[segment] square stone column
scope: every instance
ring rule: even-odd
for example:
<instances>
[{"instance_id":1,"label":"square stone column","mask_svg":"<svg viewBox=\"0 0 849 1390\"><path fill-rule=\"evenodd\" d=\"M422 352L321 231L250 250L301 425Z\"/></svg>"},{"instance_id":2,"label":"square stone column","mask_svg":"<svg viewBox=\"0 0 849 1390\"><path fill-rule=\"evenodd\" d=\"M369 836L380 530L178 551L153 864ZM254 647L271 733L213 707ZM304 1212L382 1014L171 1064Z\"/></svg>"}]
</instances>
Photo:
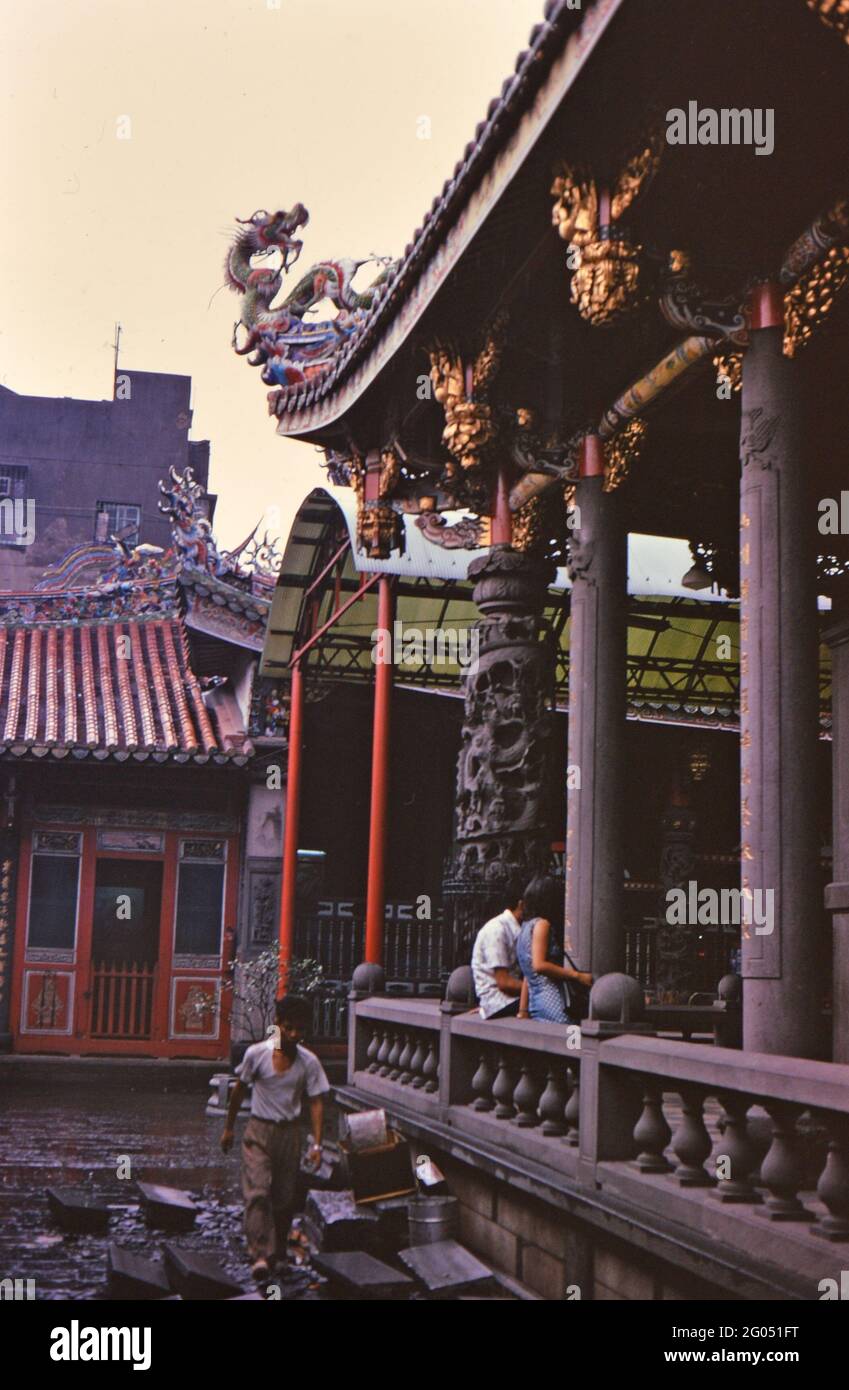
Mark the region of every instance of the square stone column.
<instances>
[{"instance_id":1,"label":"square stone column","mask_svg":"<svg viewBox=\"0 0 849 1390\"><path fill-rule=\"evenodd\" d=\"M568 782L566 857L566 947L580 969L599 975L624 969L625 943L623 924L624 828L626 810L623 787L626 717L627 604L627 539L618 492L604 492L603 459L599 437L590 435L584 442L581 474L575 496L579 522L570 547L571 613L569 667Z\"/></svg>"},{"instance_id":2,"label":"square stone column","mask_svg":"<svg viewBox=\"0 0 849 1390\"><path fill-rule=\"evenodd\" d=\"M744 354L742 388L740 535L741 577L740 623L741 820L743 909L748 898L755 915L771 915L768 922L744 921L741 928L745 1050L801 1057L825 1056L821 1003L824 990L820 958L816 765L818 726L818 639L815 551L807 482L810 464L805 455L798 365L783 356L781 300L763 296L770 313L754 314L750 345Z\"/></svg>"}]
</instances>

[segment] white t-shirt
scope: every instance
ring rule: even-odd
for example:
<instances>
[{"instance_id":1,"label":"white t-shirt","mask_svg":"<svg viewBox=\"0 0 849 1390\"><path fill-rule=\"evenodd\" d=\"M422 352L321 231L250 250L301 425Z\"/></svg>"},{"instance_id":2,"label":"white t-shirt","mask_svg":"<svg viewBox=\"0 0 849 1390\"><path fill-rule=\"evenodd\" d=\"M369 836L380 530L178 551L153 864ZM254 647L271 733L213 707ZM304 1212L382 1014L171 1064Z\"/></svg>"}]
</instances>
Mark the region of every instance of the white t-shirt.
<instances>
[{"instance_id":1,"label":"white t-shirt","mask_svg":"<svg viewBox=\"0 0 849 1390\"><path fill-rule=\"evenodd\" d=\"M311 1099L328 1092L330 1088L324 1069L315 1054L299 1044L297 1054L290 1067L283 1073L275 1072L273 1062L273 1037L248 1047L236 1074L243 1083L252 1083L251 1114L258 1118L275 1121L292 1121L300 1116L303 1093Z\"/></svg>"},{"instance_id":2,"label":"white t-shirt","mask_svg":"<svg viewBox=\"0 0 849 1390\"><path fill-rule=\"evenodd\" d=\"M518 995L510 995L499 989L495 981L495 969L506 969L519 980L522 976L517 963L516 944L521 928L511 910L505 909L502 913L487 922L478 934L473 949L471 965L482 1017L487 1018L518 999Z\"/></svg>"}]
</instances>

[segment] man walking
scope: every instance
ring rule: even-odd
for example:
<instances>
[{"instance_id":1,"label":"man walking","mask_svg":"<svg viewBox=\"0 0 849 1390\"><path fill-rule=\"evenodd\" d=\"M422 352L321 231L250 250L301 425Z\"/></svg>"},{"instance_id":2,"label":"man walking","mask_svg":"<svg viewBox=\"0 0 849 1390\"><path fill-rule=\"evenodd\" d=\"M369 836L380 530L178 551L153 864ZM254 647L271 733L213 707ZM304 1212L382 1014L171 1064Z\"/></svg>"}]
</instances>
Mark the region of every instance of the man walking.
<instances>
[{"instance_id":1,"label":"man walking","mask_svg":"<svg viewBox=\"0 0 849 1390\"><path fill-rule=\"evenodd\" d=\"M300 1120L303 1095L309 1100L311 1139L308 1161L315 1166L320 1162L324 1096L329 1090L328 1078L316 1056L301 1044L311 1012L308 1000L291 995L276 1002L276 1017L279 1034L249 1047L237 1072L238 1080L231 1094L220 1148L227 1154L233 1146L235 1120L248 1085L252 1084L251 1116L247 1123L242 1144L242 1176L247 1244L254 1278L261 1281L268 1277L275 1262L282 1263L286 1260L287 1239L293 1213L296 1183L300 1164Z\"/></svg>"},{"instance_id":2,"label":"man walking","mask_svg":"<svg viewBox=\"0 0 849 1390\"><path fill-rule=\"evenodd\" d=\"M523 915L522 888L519 883L510 883L506 891L507 906L502 913L488 921L478 933L473 950L471 964L481 1017L488 1019L515 1016L518 1011L521 988L521 974L517 962L516 944L519 934Z\"/></svg>"}]
</instances>

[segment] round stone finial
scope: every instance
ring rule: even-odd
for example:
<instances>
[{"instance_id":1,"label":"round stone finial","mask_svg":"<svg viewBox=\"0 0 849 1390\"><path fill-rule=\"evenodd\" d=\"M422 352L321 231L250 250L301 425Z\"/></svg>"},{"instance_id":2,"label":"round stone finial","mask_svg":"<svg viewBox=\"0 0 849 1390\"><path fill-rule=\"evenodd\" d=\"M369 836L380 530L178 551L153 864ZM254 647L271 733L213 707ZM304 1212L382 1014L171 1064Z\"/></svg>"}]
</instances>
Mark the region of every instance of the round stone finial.
<instances>
[{"instance_id":1,"label":"round stone finial","mask_svg":"<svg viewBox=\"0 0 849 1390\"><path fill-rule=\"evenodd\" d=\"M742 997L742 981L739 976L733 973L728 973L719 980L717 987L718 998L722 1001L729 1002L739 1002Z\"/></svg>"},{"instance_id":2,"label":"round stone finial","mask_svg":"<svg viewBox=\"0 0 849 1390\"><path fill-rule=\"evenodd\" d=\"M594 983L590 995L590 1019L612 1023L633 1023L642 1019L645 1011L645 1002L643 988L636 979L620 972L613 972L602 976Z\"/></svg>"},{"instance_id":3,"label":"round stone finial","mask_svg":"<svg viewBox=\"0 0 849 1390\"><path fill-rule=\"evenodd\" d=\"M472 971L470 965L456 967L450 976L446 988L446 1001L454 1003L466 1003L473 1006L477 1001Z\"/></svg>"},{"instance_id":4,"label":"round stone finial","mask_svg":"<svg viewBox=\"0 0 849 1390\"><path fill-rule=\"evenodd\" d=\"M365 995L371 995L383 993L385 989L385 973L381 966L371 963L361 963L354 970L351 983L353 990Z\"/></svg>"}]
</instances>

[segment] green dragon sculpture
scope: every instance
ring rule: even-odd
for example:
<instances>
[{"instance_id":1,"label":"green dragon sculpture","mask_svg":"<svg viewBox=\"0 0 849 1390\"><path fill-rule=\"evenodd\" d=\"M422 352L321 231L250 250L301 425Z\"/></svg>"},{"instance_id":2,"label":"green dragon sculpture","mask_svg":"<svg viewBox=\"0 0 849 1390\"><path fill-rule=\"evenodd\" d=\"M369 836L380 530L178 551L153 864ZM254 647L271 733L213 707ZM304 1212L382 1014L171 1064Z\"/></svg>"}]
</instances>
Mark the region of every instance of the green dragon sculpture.
<instances>
[{"instance_id":1,"label":"green dragon sculpture","mask_svg":"<svg viewBox=\"0 0 849 1390\"><path fill-rule=\"evenodd\" d=\"M291 210L257 211L248 219L237 219L240 228L230 249L225 266L228 286L241 296L241 318L234 326L232 345L238 355L247 355L250 366L260 366L264 383L285 388L298 385L327 371L340 347L354 334L398 264L384 257L371 256L359 261L351 258L314 263L277 307L272 305L290 269L299 257L304 243L294 235L309 222L308 210L299 202ZM359 268L372 261L382 266L375 280L362 292L355 290L351 281ZM338 309L335 319L305 321L305 315L326 298ZM254 258L273 258L275 265L254 265Z\"/></svg>"}]
</instances>

